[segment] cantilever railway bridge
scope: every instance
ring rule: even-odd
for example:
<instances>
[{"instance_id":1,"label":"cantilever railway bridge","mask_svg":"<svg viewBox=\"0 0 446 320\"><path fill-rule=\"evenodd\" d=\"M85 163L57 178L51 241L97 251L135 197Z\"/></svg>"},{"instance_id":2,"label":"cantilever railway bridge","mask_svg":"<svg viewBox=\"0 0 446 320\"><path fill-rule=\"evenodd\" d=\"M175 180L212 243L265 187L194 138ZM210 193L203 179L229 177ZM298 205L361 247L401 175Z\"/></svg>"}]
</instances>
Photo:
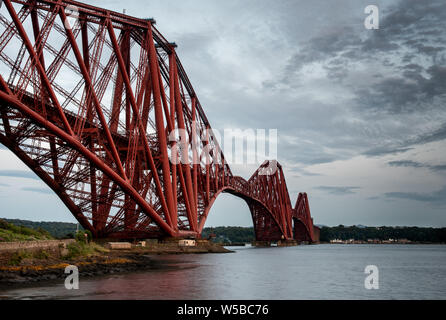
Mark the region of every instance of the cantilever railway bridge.
<instances>
[{"instance_id":1,"label":"cantilever railway bridge","mask_svg":"<svg viewBox=\"0 0 446 320\"><path fill-rule=\"evenodd\" d=\"M257 241L293 240L310 242L315 241L307 194L299 193L296 205L292 207L281 165L273 161L267 161L247 180L233 175L220 149L201 105L175 51L175 44L169 43L155 27L154 19L140 19L73 1L63 0L4 0L0 13L0 142L8 148L55 192L83 227L90 230L95 237L138 238L161 237L200 237L211 207L220 193L230 193L245 200L251 210ZM196 141L214 157L218 154L221 161L206 161L194 150L176 149L178 141L170 141L168 133L179 129L186 133L188 141ZM182 163L170 162L173 150L177 150Z\"/></svg>"}]
</instances>

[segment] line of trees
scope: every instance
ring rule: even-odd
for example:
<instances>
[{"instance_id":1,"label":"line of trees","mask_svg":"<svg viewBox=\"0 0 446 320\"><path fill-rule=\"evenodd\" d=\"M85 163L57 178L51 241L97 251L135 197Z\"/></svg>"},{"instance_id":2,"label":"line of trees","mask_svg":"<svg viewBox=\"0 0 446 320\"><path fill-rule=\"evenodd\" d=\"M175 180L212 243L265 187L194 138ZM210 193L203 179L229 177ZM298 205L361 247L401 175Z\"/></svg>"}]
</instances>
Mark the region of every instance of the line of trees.
<instances>
[{"instance_id":1,"label":"line of trees","mask_svg":"<svg viewBox=\"0 0 446 320\"><path fill-rule=\"evenodd\" d=\"M327 242L334 239L347 240L352 239L366 241L370 239L388 240L389 239L406 239L414 242L437 243L446 243L446 228L432 228L410 227L369 227L347 226L340 225L335 227L322 227L321 229L320 238L321 242Z\"/></svg>"},{"instance_id":2,"label":"line of trees","mask_svg":"<svg viewBox=\"0 0 446 320\"><path fill-rule=\"evenodd\" d=\"M366 241L370 239L386 240L391 239L406 239L414 242L437 243L446 243L446 228L397 227L374 227L348 226L341 225L333 227L321 227L320 238L321 242L328 242L335 239L346 240L352 239ZM215 242L228 243L248 243L255 239L254 227L241 227L227 226L225 227L208 227L203 230L202 237L207 238L212 237ZM21 226L37 230L46 230L53 238L73 238L77 227L76 223L52 222L38 222L16 219L2 219L5 221L16 226Z\"/></svg>"},{"instance_id":3,"label":"line of trees","mask_svg":"<svg viewBox=\"0 0 446 320\"><path fill-rule=\"evenodd\" d=\"M16 225L8 222L4 220L0 219L0 242L20 241L43 240L49 240L53 237L45 230L41 228L30 228L20 225Z\"/></svg>"},{"instance_id":4,"label":"line of trees","mask_svg":"<svg viewBox=\"0 0 446 320\"><path fill-rule=\"evenodd\" d=\"M328 242L335 239L346 240L352 239L366 241L370 239L386 240L391 239L406 239L413 242L428 243L446 243L446 228L433 228L411 227L374 227L346 226L341 225L333 227L321 227L320 242ZM254 227L215 227L213 228L205 228L202 234L203 238L207 238L211 235L215 236L214 241L228 243L248 243L255 239Z\"/></svg>"},{"instance_id":5,"label":"line of trees","mask_svg":"<svg viewBox=\"0 0 446 320\"><path fill-rule=\"evenodd\" d=\"M216 227L212 228L204 228L202 235L203 238L209 238L212 234L213 241L221 243L249 243L255 239L255 233L253 227Z\"/></svg>"},{"instance_id":6,"label":"line of trees","mask_svg":"<svg viewBox=\"0 0 446 320\"><path fill-rule=\"evenodd\" d=\"M15 219L7 219L1 219L7 222L16 226L21 226L32 229L37 230L45 230L53 237L58 239L67 238L74 238L74 235L76 232L77 225L75 223L55 222L37 222L25 220Z\"/></svg>"}]
</instances>

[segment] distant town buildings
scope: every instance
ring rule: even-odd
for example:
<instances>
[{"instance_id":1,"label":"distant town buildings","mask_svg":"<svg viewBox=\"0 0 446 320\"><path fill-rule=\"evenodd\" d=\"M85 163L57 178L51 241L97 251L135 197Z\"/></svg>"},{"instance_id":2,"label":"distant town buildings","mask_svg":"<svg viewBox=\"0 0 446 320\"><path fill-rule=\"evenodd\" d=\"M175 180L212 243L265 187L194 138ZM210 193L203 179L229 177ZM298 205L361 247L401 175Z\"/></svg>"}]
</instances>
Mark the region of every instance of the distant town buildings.
<instances>
[{"instance_id":1,"label":"distant town buildings","mask_svg":"<svg viewBox=\"0 0 446 320\"><path fill-rule=\"evenodd\" d=\"M407 239L390 239L386 240L376 239L367 239L366 241L362 240L358 240L352 239L344 240L338 239L337 239L330 240L330 243L335 244L407 244L411 243L411 241Z\"/></svg>"}]
</instances>

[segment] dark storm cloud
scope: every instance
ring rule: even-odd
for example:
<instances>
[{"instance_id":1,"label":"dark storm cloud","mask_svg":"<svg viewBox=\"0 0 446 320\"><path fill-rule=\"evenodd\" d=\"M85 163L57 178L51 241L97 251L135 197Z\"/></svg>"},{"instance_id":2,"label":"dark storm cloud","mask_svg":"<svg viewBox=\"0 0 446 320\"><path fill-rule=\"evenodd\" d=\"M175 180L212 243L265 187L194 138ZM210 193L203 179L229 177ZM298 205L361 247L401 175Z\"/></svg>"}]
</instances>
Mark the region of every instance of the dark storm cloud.
<instances>
[{"instance_id":1,"label":"dark storm cloud","mask_svg":"<svg viewBox=\"0 0 446 320\"><path fill-rule=\"evenodd\" d=\"M429 166L429 168L435 171L446 171L446 165L436 165L432 166Z\"/></svg>"},{"instance_id":2,"label":"dark storm cloud","mask_svg":"<svg viewBox=\"0 0 446 320\"><path fill-rule=\"evenodd\" d=\"M342 195L355 194L358 189L360 189L360 187L348 186L320 186L313 188L319 190L335 195Z\"/></svg>"},{"instance_id":3,"label":"dark storm cloud","mask_svg":"<svg viewBox=\"0 0 446 320\"><path fill-rule=\"evenodd\" d=\"M445 47L445 37L443 31L446 27L446 2L440 0L436 1L423 2L411 0L413 1L402 1L390 10L390 13L384 16L382 27L379 32L375 32L366 40L361 43L360 47L366 55L378 52L392 51L397 61L401 51L405 51L403 62L412 62L401 67L397 67L403 72L386 78L370 87L357 90L358 104L367 109L376 109L395 114L418 111L431 107L432 99L440 96L445 103L446 88ZM426 68L413 62L415 60L425 59L430 66Z\"/></svg>"},{"instance_id":4,"label":"dark storm cloud","mask_svg":"<svg viewBox=\"0 0 446 320\"><path fill-rule=\"evenodd\" d=\"M394 51L402 47L408 47L416 50L416 52L427 55L434 58L438 55L439 51L437 47L432 47L439 42L435 40L442 39L442 27L445 23L446 13L446 3L441 0L423 2L415 0L406 0L399 2L388 9L380 23L380 28L379 32L373 33L371 37L365 40L362 44L362 49L367 52L374 51ZM428 41L432 38L432 42Z\"/></svg>"},{"instance_id":5,"label":"dark storm cloud","mask_svg":"<svg viewBox=\"0 0 446 320\"><path fill-rule=\"evenodd\" d=\"M409 143L416 144L423 144L433 142L441 141L446 139L446 123L444 123L440 128L432 132L418 136L417 138L412 141L407 142Z\"/></svg>"},{"instance_id":6,"label":"dark storm cloud","mask_svg":"<svg viewBox=\"0 0 446 320\"><path fill-rule=\"evenodd\" d=\"M420 163L415 161L407 160L402 160L400 161L394 161L388 162L389 165L393 167L404 167L421 168L425 168L438 172L442 171L446 171L446 164L444 165L432 165Z\"/></svg>"},{"instance_id":7,"label":"dark storm cloud","mask_svg":"<svg viewBox=\"0 0 446 320\"><path fill-rule=\"evenodd\" d=\"M0 170L0 176L6 177L21 178L25 178L29 179L40 180L34 173L29 171L13 170Z\"/></svg>"},{"instance_id":8,"label":"dark storm cloud","mask_svg":"<svg viewBox=\"0 0 446 320\"><path fill-rule=\"evenodd\" d=\"M295 73L299 71L306 65L316 62L323 62L325 67L330 71L333 65L338 65L337 72L343 66L341 74L346 73L349 63L362 60L377 58L376 54L391 53L399 54L399 50L410 50L405 55L407 63L420 54L430 57L434 63L444 62L445 57L444 53L445 47L441 46L426 45L426 41L432 40L432 44L444 40L443 30L446 24L446 3L442 0L423 2L412 0L410 1L401 1L396 5L383 12L379 30L375 32L368 32L364 40L357 28L348 26L332 28L331 32L315 37L303 44L299 49L289 60L282 81L289 83ZM387 61L387 65L391 66L393 64Z\"/></svg>"},{"instance_id":9,"label":"dark storm cloud","mask_svg":"<svg viewBox=\"0 0 446 320\"><path fill-rule=\"evenodd\" d=\"M441 189L437 191L430 193L423 193L401 192L397 192L385 193L384 196L390 199L401 199L410 200L429 203L438 204L446 204L446 186Z\"/></svg>"},{"instance_id":10,"label":"dark storm cloud","mask_svg":"<svg viewBox=\"0 0 446 320\"><path fill-rule=\"evenodd\" d=\"M287 160L300 162L307 165L331 162L353 157L360 154L370 157L378 157L406 152L418 145L446 139L446 123L441 127L441 119L446 120L446 50L446 2L441 0L425 2L408 0L398 2L380 11L380 30L365 30L361 25L363 17L344 17L340 14L337 19L349 20L347 24L336 24L298 44L278 76L263 82L263 89L284 94L308 90L305 67L319 65L327 74L321 74L313 86L321 88L303 99L289 102L295 107L294 113L308 120L297 119L293 116L282 117L279 127L289 135L296 134L299 127L299 134L317 142L308 152L305 145L293 153L285 152ZM319 96L331 94L339 83L343 83L343 88L352 98L335 109L328 101L320 102ZM306 112L307 105L315 105L315 101L321 104L322 113ZM277 114L266 113L270 120ZM306 127L314 118L314 125ZM330 147L329 155L324 147ZM344 122L339 125L339 118ZM355 118L354 123L348 120ZM401 115L407 119L402 121ZM429 116L437 122L432 122ZM249 118L257 120L255 116Z\"/></svg>"},{"instance_id":11,"label":"dark storm cloud","mask_svg":"<svg viewBox=\"0 0 446 320\"><path fill-rule=\"evenodd\" d=\"M437 97L441 99L442 103L446 102L446 67L438 66L431 66L426 71L428 76L424 77L420 66L413 65L406 69L400 77L387 78L375 84L368 88L363 88L356 91L357 97L357 103L370 112L386 112L392 114L396 114L420 111L427 108L438 107L433 103L433 99Z\"/></svg>"},{"instance_id":12,"label":"dark storm cloud","mask_svg":"<svg viewBox=\"0 0 446 320\"><path fill-rule=\"evenodd\" d=\"M415 1L402 1L384 19L382 29L372 34L372 36L362 43L362 49L367 53L382 52L388 50L395 51L395 58L398 58L399 52L412 52L412 54L406 54L402 62L412 62L395 69L395 74L379 82L367 87L356 90L358 105L367 110L387 112L393 114L412 112L432 107L434 97L440 97L443 104L446 100L446 72L445 61L446 53L444 44L446 39L440 32L446 28L446 3L442 1L433 1L426 3ZM431 65L426 68L411 61L416 59L424 59ZM398 73L398 69L403 72Z\"/></svg>"},{"instance_id":13,"label":"dark storm cloud","mask_svg":"<svg viewBox=\"0 0 446 320\"><path fill-rule=\"evenodd\" d=\"M289 85L293 83L295 75L305 66L312 63L324 61L336 56L337 58L326 62L328 63L324 67L329 73L331 77L336 78L335 74L346 74L348 67L348 60L356 57L355 50L347 50L350 48L356 48L361 39L354 33L354 29L349 27L341 30L340 29L336 29L329 33L314 38L304 44L296 54L290 58L286 67L285 68L285 72L281 82ZM339 56L337 55L343 51L343 55Z\"/></svg>"}]
</instances>

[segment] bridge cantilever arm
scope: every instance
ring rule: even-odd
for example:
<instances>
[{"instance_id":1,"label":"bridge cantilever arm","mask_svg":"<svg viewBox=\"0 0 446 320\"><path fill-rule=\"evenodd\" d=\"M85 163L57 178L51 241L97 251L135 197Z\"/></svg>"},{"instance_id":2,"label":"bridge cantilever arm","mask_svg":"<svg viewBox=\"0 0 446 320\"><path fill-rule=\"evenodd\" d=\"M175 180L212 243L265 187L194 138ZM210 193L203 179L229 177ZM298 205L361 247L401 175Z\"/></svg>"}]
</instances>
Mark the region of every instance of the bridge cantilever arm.
<instances>
[{"instance_id":1,"label":"bridge cantilever arm","mask_svg":"<svg viewBox=\"0 0 446 320\"><path fill-rule=\"evenodd\" d=\"M135 202L143 208L144 212L150 216L160 227L164 231L171 236L175 236L176 232L163 220L153 208L149 206L147 202L119 175L97 158L96 155L86 148L76 139L47 120L37 113L30 109L13 96L11 96L0 90L0 99L9 103L33 120L46 129L57 136L79 152L88 160L112 179L135 200Z\"/></svg>"}]
</instances>

